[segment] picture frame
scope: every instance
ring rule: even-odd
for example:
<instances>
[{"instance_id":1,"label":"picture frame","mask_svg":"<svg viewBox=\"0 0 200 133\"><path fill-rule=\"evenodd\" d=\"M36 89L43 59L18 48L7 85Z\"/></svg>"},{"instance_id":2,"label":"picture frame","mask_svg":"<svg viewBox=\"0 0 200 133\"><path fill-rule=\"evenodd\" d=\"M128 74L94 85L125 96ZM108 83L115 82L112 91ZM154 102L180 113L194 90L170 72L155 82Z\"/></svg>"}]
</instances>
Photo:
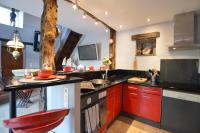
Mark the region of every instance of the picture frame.
<instances>
[{"instance_id":1,"label":"picture frame","mask_svg":"<svg viewBox=\"0 0 200 133\"><path fill-rule=\"evenodd\" d=\"M156 56L156 38L148 38L150 39L137 40L136 43L136 55L139 56Z\"/></svg>"}]
</instances>

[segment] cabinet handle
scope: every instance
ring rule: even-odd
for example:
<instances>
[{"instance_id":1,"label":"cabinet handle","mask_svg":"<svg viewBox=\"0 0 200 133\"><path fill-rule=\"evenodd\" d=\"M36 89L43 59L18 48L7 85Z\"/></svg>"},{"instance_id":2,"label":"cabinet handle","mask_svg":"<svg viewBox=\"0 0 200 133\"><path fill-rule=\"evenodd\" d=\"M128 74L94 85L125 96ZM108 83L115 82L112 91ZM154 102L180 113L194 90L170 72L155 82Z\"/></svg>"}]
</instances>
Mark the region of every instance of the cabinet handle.
<instances>
[{"instance_id":1,"label":"cabinet handle","mask_svg":"<svg viewBox=\"0 0 200 133\"><path fill-rule=\"evenodd\" d=\"M144 89L141 91L144 93L156 94L160 94L160 91L156 91Z\"/></svg>"},{"instance_id":2,"label":"cabinet handle","mask_svg":"<svg viewBox=\"0 0 200 133\"><path fill-rule=\"evenodd\" d=\"M147 96L141 96L148 99L151 99L151 97Z\"/></svg>"},{"instance_id":3,"label":"cabinet handle","mask_svg":"<svg viewBox=\"0 0 200 133\"><path fill-rule=\"evenodd\" d=\"M129 94L137 96L139 94L133 93L129 93Z\"/></svg>"},{"instance_id":4,"label":"cabinet handle","mask_svg":"<svg viewBox=\"0 0 200 133\"><path fill-rule=\"evenodd\" d=\"M128 90L138 90L138 88L132 87L128 87Z\"/></svg>"}]
</instances>

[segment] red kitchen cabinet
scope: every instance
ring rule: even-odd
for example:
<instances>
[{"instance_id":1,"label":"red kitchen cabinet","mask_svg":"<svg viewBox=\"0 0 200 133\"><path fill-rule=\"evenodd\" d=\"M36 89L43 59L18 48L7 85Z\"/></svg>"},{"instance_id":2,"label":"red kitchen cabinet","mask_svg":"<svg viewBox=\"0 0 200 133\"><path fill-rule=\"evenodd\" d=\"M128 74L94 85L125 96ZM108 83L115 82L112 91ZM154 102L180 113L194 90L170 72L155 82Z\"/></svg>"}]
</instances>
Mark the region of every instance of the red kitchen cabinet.
<instances>
[{"instance_id":1,"label":"red kitchen cabinet","mask_svg":"<svg viewBox=\"0 0 200 133\"><path fill-rule=\"evenodd\" d=\"M127 113L139 116L144 118L149 119L156 122L160 122L161 112L161 98L162 96L161 89L159 88L148 87L136 85L130 84L125 84L124 88L123 89L123 111Z\"/></svg>"},{"instance_id":2,"label":"red kitchen cabinet","mask_svg":"<svg viewBox=\"0 0 200 133\"><path fill-rule=\"evenodd\" d=\"M118 116L121 111L122 101L122 84L118 84L118 85L112 87L107 90L107 122L108 124L112 122L115 118L116 117Z\"/></svg>"},{"instance_id":3,"label":"red kitchen cabinet","mask_svg":"<svg viewBox=\"0 0 200 133\"><path fill-rule=\"evenodd\" d=\"M138 115L139 113L139 94L137 92L133 92L124 90L123 97L123 111L128 113Z\"/></svg>"},{"instance_id":4,"label":"red kitchen cabinet","mask_svg":"<svg viewBox=\"0 0 200 133\"><path fill-rule=\"evenodd\" d=\"M145 118L158 122L160 122L161 110L161 97L157 95L154 95L145 93L141 93L140 107L139 111L140 109L140 113L139 115L144 118Z\"/></svg>"},{"instance_id":5,"label":"red kitchen cabinet","mask_svg":"<svg viewBox=\"0 0 200 133\"><path fill-rule=\"evenodd\" d=\"M111 123L114 118L115 108L115 96L114 89L113 88L109 88L107 92L107 97L106 101L107 109L107 115L106 119L107 117L107 122L108 124Z\"/></svg>"},{"instance_id":6,"label":"red kitchen cabinet","mask_svg":"<svg viewBox=\"0 0 200 133\"><path fill-rule=\"evenodd\" d=\"M122 84L121 84L114 86L115 92L115 117L119 115L121 111L122 101Z\"/></svg>"}]
</instances>

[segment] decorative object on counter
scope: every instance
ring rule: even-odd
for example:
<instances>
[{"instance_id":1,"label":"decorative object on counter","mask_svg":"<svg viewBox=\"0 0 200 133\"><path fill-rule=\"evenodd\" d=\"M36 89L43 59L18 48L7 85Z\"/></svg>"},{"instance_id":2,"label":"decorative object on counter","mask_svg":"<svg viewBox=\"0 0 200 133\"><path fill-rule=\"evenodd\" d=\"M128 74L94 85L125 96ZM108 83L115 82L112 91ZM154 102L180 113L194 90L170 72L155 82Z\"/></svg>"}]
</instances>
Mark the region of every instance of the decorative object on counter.
<instances>
[{"instance_id":1,"label":"decorative object on counter","mask_svg":"<svg viewBox=\"0 0 200 133\"><path fill-rule=\"evenodd\" d=\"M8 48L8 52L13 56L16 61L20 55L21 55L19 51L18 50L18 49L22 49L24 48L24 44L21 42L20 41L20 35L18 29L17 31L17 27L15 27L15 21L16 15L15 10L13 7L12 10L10 14L10 20L11 26L12 24L14 29L13 34L13 39L7 42L7 44L6 44Z\"/></svg>"},{"instance_id":2,"label":"decorative object on counter","mask_svg":"<svg viewBox=\"0 0 200 133\"><path fill-rule=\"evenodd\" d=\"M89 66L88 69L89 67L89 71L94 71L94 69L95 71L94 66Z\"/></svg>"},{"instance_id":3,"label":"decorative object on counter","mask_svg":"<svg viewBox=\"0 0 200 133\"><path fill-rule=\"evenodd\" d=\"M47 78L35 77L33 77L28 79L26 78L22 78L18 80L19 82L24 83L35 83L48 82L60 80L64 80L67 79L67 76L63 75L52 75Z\"/></svg>"},{"instance_id":4,"label":"decorative object on counter","mask_svg":"<svg viewBox=\"0 0 200 133\"><path fill-rule=\"evenodd\" d=\"M81 72L85 71L85 66L81 64L79 65L78 65L77 69Z\"/></svg>"},{"instance_id":5,"label":"decorative object on counter","mask_svg":"<svg viewBox=\"0 0 200 133\"><path fill-rule=\"evenodd\" d=\"M151 75L151 81L154 85L154 83L159 83L160 81L160 72L158 70L154 69L151 70L150 68L149 71Z\"/></svg>"},{"instance_id":6,"label":"decorative object on counter","mask_svg":"<svg viewBox=\"0 0 200 133\"><path fill-rule=\"evenodd\" d=\"M46 69L46 65L47 66L52 70L55 70L55 63L54 44L55 40L57 37L59 33L58 34L57 23L57 15L58 9L57 0L43 0L43 12L41 18L41 38L40 42L41 48L41 65L42 69Z\"/></svg>"},{"instance_id":7,"label":"decorative object on counter","mask_svg":"<svg viewBox=\"0 0 200 133\"><path fill-rule=\"evenodd\" d=\"M14 76L18 77L22 77L28 75L37 76L39 69L14 69L16 70L12 70L12 72L14 75Z\"/></svg>"},{"instance_id":8,"label":"decorative object on counter","mask_svg":"<svg viewBox=\"0 0 200 133\"><path fill-rule=\"evenodd\" d=\"M65 66L63 69L64 72L72 72L73 70L74 69L70 66Z\"/></svg>"},{"instance_id":9,"label":"decorative object on counter","mask_svg":"<svg viewBox=\"0 0 200 133\"><path fill-rule=\"evenodd\" d=\"M112 63L111 62L109 58L108 57L104 57L103 61L102 62L103 66L104 64L106 68L105 79L106 80L107 80L109 67Z\"/></svg>"},{"instance_id":10,"label":"decorative object on counter","mask_svg":"<svg viewBox=\"0 0 200 133\"><path fill-rule=\"evenodd\" d=\"M43 79L48 78L55 73L53 72L55 71L50 70L43 69L39 70L38 75L39 78L45 78Z\"/></svg>"},{"instance_id":11,"label":"decorative object on counter","mask_svg":"<svg viewBox=\"0 0 200 133\"><path fill-rule=\"evenodd\" d=\"M155 56L156 54L156 38L159 37L160 37L160 33L158 32L151 32L153 33L148 33L142 34L132 35L132 40L135 41L136 39L136 55L139 56Z\"/></svg>"},{"instance_id":12,"label":"decorative object on counter","mask_svg":"<svg viewBox=\"0 0 200 133\"><path fill-rule=\"evenodd\" d=\"M138 62L136 56L136 54L134 60L133 65L133 69L136 70L137 70L138 66Z\"/></svg>"}]
</instances>

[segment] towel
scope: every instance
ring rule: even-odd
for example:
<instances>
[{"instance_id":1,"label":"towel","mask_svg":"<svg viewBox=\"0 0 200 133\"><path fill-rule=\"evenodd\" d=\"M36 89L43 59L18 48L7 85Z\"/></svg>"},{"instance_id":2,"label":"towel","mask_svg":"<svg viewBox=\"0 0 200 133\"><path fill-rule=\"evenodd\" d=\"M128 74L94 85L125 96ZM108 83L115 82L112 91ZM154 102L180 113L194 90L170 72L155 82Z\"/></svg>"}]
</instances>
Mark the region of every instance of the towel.
<instances>
[{"instance_id":1,"label":"towel","mask_svg":"<svg viewBox=\"0 0 200 133\"><path fill-rule=\"evenodd\" d=\"M97 130L100 126L99 125L100 122L99 117L100 117L99 114L99 104L96 104L96 122Z\"/></svg>"},{"instance_id":2,"label":"towel","mask_svg":"<svg viewBox=\"0 0 200 133\"><path fill-rule=\"evenodd\" d=\"M87 108L85 111L85 132L87 133L91 133L91 125L89 119L89 113Z\"/></svg>"}]
</instances>

